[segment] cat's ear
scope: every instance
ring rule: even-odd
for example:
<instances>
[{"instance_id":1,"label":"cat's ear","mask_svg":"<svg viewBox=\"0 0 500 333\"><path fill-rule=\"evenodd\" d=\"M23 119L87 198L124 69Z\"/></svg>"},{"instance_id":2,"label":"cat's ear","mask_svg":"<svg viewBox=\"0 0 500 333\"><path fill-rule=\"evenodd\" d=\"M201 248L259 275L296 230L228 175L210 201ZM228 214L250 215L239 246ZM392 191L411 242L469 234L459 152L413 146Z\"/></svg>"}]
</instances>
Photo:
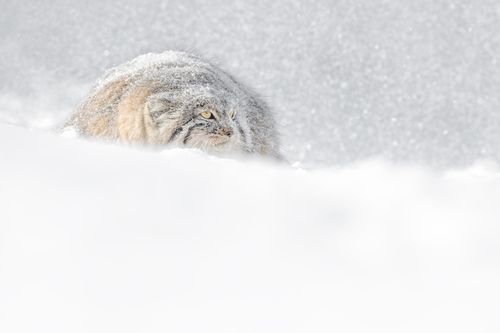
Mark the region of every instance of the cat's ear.
<instances>
[{"instance_id":1,"label":"cat's ear","mask_svg":"<svg viewBox=\"0 0 500 333\"><path fill-rule=\"evenodd\" d=\"M147 111L155 123L159 123L162 119L166 118L171 119L175 118L177 115L178 105L171 99L166 96L156 96L154 95L147 99L146 105Z\"/></svg>"}]
</instances>

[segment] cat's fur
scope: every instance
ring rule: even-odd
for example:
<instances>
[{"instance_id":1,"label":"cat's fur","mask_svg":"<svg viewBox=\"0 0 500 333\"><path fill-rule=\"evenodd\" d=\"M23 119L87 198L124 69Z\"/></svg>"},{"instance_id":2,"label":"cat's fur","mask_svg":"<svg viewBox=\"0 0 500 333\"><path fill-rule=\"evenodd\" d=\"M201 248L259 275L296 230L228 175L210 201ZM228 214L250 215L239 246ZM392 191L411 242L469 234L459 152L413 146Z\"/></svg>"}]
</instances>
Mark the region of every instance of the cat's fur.
<instances>
[{"instance_id":1,"label":"cat's fur","mask_svg":"<svg viewBox=\"0 0 500 333\"><path fill-rule=\"evenodd\" d=\"M279 144L274 120L266 104L254 94L223 71L193 55L181 52L168 51L160 54L150 54L139 57L110 71L101 79L85 101L69 120L65 127L73 127L80 135L124 142L156 145L170 145L194 147L211 152L246 152L279 157ZM201 114L212 114L211 119L202 118Z\"/></svg>"}]
</instances>

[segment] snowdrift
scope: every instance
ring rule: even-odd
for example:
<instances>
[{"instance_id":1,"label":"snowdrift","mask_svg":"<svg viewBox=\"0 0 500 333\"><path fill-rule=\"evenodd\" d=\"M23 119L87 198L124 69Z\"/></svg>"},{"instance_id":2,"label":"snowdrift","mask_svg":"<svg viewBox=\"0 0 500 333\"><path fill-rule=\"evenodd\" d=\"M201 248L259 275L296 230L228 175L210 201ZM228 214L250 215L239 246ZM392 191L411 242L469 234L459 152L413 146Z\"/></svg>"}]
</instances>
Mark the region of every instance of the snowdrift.
<instances>
[{"instance_id":1,"label":"snowdrift","mask_svg":"<svg viewBox=\"0 0 500 333\"><path fill-rule=\"evenodd\" d=\"M439 173L411 166L392 165L379 161L369 161L348 167L309 170L261 161L242 161L212 157L196 150L149 151L82 141L0 123L0 332L413 332L498 332L500 328L500 264L498 260L500 253L500 171L486 162L466 170Z\"/></svg>"}]
</instances>

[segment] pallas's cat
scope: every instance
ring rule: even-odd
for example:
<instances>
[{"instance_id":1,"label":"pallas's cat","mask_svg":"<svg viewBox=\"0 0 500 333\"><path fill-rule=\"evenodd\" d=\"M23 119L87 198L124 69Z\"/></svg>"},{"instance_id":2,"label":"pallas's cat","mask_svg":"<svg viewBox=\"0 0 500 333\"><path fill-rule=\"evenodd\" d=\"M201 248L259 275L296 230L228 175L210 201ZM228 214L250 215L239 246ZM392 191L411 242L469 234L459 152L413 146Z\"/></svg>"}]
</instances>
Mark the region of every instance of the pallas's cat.
<instances>
[{"instance_id":1,"label":"pallas's cat","mask_svg":"<svg viewBox=\"0 0 500 333\"><path fill-rule=\"evenodd\" d=\"M167 145L199 148L209 152L224 152L251 153L279 157L279 145L275 122L267 105L257 96L222 70L196 56L182 52L168 51L160 54L147 54L134 59L109 71L101 78L77 111L73 115L64 127L74 129L79 135L129 143L153 145Z\"/></svg>"}]
</instances>

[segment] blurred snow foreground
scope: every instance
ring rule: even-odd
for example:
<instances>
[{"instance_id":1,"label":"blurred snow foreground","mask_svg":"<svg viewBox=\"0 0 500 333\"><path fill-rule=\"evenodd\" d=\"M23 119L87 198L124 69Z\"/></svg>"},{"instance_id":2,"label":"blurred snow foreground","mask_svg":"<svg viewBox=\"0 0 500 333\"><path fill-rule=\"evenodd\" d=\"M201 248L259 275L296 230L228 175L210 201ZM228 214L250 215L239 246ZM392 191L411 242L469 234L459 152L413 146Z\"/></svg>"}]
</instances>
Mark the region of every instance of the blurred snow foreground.
<instances>
[{"instance_id":1,"label":"blurred snow foreground","mask_svg":"<svg viewBox=\"0 0 500 333\"><path fill-rule=\"evenodd\" d=\"M410 167L396 166L373 161L347 168L307 170L255 161L240 161L217 158L192 150L171 150L155 153L86 142L0 124L0 332L391 332L498 332L500 328L500 261L500 206L500 171L488 165L438 174Z\"/></svg>"}]
</instances>

